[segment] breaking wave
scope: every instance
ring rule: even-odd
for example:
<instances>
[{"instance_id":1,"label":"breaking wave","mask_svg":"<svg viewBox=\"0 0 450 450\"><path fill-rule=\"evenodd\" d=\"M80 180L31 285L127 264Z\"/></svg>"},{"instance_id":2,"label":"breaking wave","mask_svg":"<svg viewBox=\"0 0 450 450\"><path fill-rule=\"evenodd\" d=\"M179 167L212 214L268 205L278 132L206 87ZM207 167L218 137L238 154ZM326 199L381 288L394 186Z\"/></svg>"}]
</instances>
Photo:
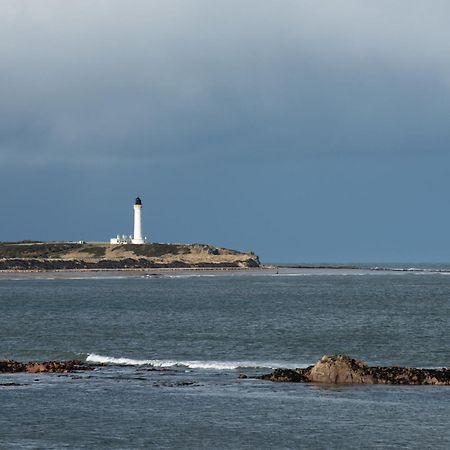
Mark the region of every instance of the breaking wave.
<instances>
[{"instance_id":1,"label":"breaking wave","mask_svg":"<svg viewBox=\"0 0 450 450\"><path fill-rule=\"evenodd\" d=\"M231 370L245 368L265 368L269 369L282 368L295 368L308 366L308 364L302 365L283 362L266 362L244 361L219 361L179 360L138 359L134 359L123 357L116 357L100 355L92 353L86 357L86 361L91 363L117 365L134 366L149 366L161 368L183 368L196 369L219 370Z\"/></svg>"}]
</instances>

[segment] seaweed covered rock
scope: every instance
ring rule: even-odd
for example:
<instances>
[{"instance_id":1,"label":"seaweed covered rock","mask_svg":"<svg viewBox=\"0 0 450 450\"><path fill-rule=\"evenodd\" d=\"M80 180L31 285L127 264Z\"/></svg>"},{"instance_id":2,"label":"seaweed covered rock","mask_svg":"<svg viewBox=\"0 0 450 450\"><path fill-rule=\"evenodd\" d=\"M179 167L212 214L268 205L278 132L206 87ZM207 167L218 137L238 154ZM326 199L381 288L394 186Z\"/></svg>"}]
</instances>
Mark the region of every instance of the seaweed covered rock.
<instances>
[{"instance_id":1,"label":"seaweed covered rock","mask_svg":"<svg viewBox=\"0 0 450 450\"><path fill-rule=\"evenodd\" d=\"M0 373L17 373L21 372L36 373L67 373L79 370L92 370L93 366L84 363L80 361L57 361L35 362L30 362L24 363L12 360L0 360Z\"/></svg>"},{"instance_id":2,"label":"seaweed covered rock","mask_svg":"<svg viewBox=\"0 0 450 450\"><path fill-rule=\"evenodd\" d=\"M388 384L421 385L450 385L450 368L434 369L411 368L394 366L386 367L381 367L377 366L369 367L366 363L352 358L346 355L324 355L315 365L302 369L276 369L271 373L258 378L278 382L307 382L333 384Z\"/></svg>"},{"instance_id":3,"label":"seaweed covered rock","mask_svg":"<svg viewBox=\"0 0 450 450\"><path fill-rule=\"evenodd\" d=\"M25 372L26 370L25 364L12 360L0 360L0 373L8 373Z\"/></svg>"},{"instance_id":4,"label":"seaweed covered rock","mask_svg":"<svg viewBox=\"0 0 450 450\"><path fill-rule=\"evenodd\" d=\"M309 380L304 373L304 369L283 369L275 369L272 373L265 375L261 376L260 379L269 380L275 382L308 382Z\"/></svg>"}]
</instances>

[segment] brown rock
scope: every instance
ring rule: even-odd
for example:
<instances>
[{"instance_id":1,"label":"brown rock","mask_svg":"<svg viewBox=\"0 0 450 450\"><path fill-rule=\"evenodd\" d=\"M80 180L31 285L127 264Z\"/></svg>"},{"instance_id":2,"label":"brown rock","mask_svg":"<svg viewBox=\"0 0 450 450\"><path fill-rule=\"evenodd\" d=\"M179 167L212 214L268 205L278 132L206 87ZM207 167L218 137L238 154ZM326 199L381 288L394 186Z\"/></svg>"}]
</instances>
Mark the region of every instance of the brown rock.
<instances>
[{"instance_id":1,"label":"brown rock","mask_svg":"<svg viewBox=\"0 0 450 450\"><path fill-rule=\"evenodd\" d=\"M0 373L16 373L20 372L37 373L66 373L78 370L93 370L93 365L88 365L80 361L59 361L37 362L33 362L23 363L12 360L0 360Z\"/></svg>"},{"instance_id":2,"label":"brown rock","mask_svg":"<svg viewBox=\"0 0 450 450\"><path fill-rule=\"evenodd\" d=\"M337 384L390 384L413 385L450 385L450 369L446 368L440 369L429 369L409 368L393 366L391 367L369 367L366 363L354 359L345 355L325 355L316 364L305 369L276 369L271 373L258 378L278 382L307 382Z\"/></svg>"},{"instance_id":3,"label":"brown rock","mask_svg":"<svg viewBox=\"0 0 450 450\"><path fill-rule=\"evenodd\" d=\"M21 372L25 371L25 364L17 362L18 361L8 360L0 360L0 373L12 373Z\"/></svg>"},{"instance_id":4,"label":"brown rock","mask_svg":"<svg viewBox=\"0 0 450 450\"><path fill-rule=\"evenodd\" d=\"M310 382L326 383L333 384L346 384L350 383L361 384L373 384L374 382L373 376L367 373L367 364L344 355L336 355L332 356L324 356L311 368L307 377Z\"/></svg>"},{"instance_id":5,"label":"brown rock","mask_svg":"<svg viewBox=\"0 0 450 450\"><path fill-rule=\"evenodd\" d=\"M39 373L43 372L52 373L66 373L71 372L75 370L85 370L92 369L92 367L85 364L80 361L51 361L47 362L31 362L26 364L26 371L30 373Z\"/></svg>"}]
</instances>

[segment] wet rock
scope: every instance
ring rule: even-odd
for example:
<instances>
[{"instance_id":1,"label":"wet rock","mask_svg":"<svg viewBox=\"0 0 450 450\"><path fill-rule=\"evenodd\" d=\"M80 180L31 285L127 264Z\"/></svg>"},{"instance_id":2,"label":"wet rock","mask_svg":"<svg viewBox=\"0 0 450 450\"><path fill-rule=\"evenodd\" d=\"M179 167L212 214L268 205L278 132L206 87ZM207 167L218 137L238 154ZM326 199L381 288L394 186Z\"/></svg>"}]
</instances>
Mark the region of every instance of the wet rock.
<instances>
[{"instance_id":1,"label":"wet rock","mask_svg":"<svg viewBox=\"0 0 450 450\"><path fill-rule=\"evenodd\" d=\"M303 369L276 369L270 374L261 376L260 379L269 380L275 382L308 382L309 380L306 375Z\"/></svg>"},{"instance_id":2,"label":"wet rock","mask_svg":"<svg viewBox=\"0 0 450 450\"><path fill-rule=\"evenodd\" d=\"M325 383L342 384L355 383L374 384L374 377L367 371L368 367L365 363L354 359L344 355L335 355L333 356L323 356L308 372L307 377L309 382Z\"/></svg>"},{"instance_id":3,"label":"wet rock","mask_svg":"<svg viewBox=\"0 0 450 450\"><path fill-rule=\"evenodd\" d=\"M397 367L369 367L368 372L373 376L375 383L382 384L396 384L419 385L450 385L450 369L446 368L440 369L424 369Z\"/></svg>"},{"instance_id":4,"label":"wet rock","mask_svg":"<svg viewBox=\"0 0 450 450\"><path fill-rule=\"evenodd\" d=\"M160 262L145 258L105 259L100 259L97 261L87 261L75 259L65 260L29 258L25 259L19 258L0 259L0 270L17 271L40 271L75 270L112 270L135 269L157 269L161 268L172 269L192 268L213 269L257 268L261 266L258 256L243 259L240 257L234 261L218 260L214 262L210 261L190 262L179 260L162 261Z\"/></svg>"},{"instance_id":5,"label":"wet rock","mask_svg":"<svg viewBox=\"0 0 450 450\"><path fill-rule=\"evenodd\" d=\"M40 373L44 372L49 373L67 373L79 370L92 370L93 367L84 363L80 361L50 361L41 363L37 362L31 362L26 364L26 372L33 373Z\"/></svg>"},{"instance_id":6,"label":"wet rock","mask_svg":"<svg viewBox=\"0 0 450 450\"><path fill-rule=\"evenodd\" d=\"M314 365L304 369L276 369L270 374L264 375L258 378L278 382L296 382L338 384L386 384L419 385L450 385L450 368L436 369L429 369L409 368L392 366L390 367L380 367L378 366L370 367L365 363L352 358L346 355L325 355Z\"/></svg>"},{"instance_id":7,"label":"wet rock","mask_svg":"<svg viewBox=\"0 0 450 450\"><path fill-rule=\"evenodd\" d=\"M173 382L165 381L167 382L163 382L155 383L152 385L155 387L171 387L169 388L178 387L196 386L200 386L202 385L198 384L193 381L183 381Z\"/></svg>"},{"instance_id":8,"label":"wet rock","mask_svg":"<svg viewBox=\"0 0 450 450\"><path fill-rule=\"evenodd\" d=\"M17 373L21 372L36 373L67 373L80 370L92 370L93 366L84 363L80 361L58 361L36 362L31 362L23 363L12 360L0 360L0 373Z\"/></svg>"},{"instance_id":9,"label":"wet rock","mask_svg":"<svg viewBox=\"0 0 450 450\"><path fill-rule=\"evenodd\" d=\"M25 364L12 360L0 360L0 373L8 373L25 372L26 368Z\"/></svg>"}]
</instances>

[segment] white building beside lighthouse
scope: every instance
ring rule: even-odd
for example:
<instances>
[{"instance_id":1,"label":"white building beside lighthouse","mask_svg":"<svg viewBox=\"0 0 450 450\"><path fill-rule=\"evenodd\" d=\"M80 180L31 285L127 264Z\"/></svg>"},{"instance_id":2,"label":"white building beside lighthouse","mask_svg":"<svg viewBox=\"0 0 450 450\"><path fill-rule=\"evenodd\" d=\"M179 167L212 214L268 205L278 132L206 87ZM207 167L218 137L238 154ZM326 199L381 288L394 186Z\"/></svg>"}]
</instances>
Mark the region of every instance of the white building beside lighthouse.
<instances>
[{"instance_id":1,"label":"white building beside lighthouse","mask_svg":"<svg viewBox=\"0 0 450 450\"><path fill-rule=\"evenodd\" d=\"M146 243L146 239L142 235L142 203L141 198L137 197L134 204L134 231L133 236L129 236L123 235L122 236L118 235L114 238L109 239L111 244L142 244Z\"/></svg>"}]
</instances>

